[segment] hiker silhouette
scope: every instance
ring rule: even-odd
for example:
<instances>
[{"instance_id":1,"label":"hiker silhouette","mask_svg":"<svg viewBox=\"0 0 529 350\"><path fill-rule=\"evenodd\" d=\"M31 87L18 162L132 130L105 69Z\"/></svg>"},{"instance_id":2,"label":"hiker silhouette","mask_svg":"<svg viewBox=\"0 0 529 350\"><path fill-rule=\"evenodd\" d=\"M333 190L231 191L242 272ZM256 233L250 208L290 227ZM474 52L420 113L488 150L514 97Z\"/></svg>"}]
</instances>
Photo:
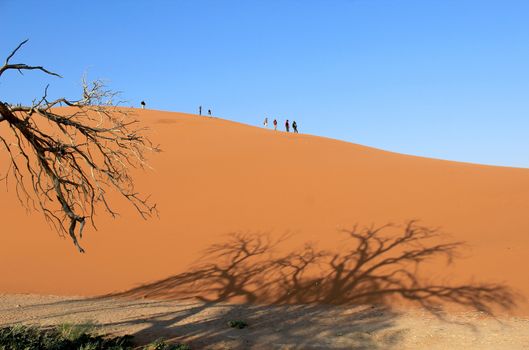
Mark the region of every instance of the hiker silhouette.
<instances>
[{"instance_id":1,"label":"hiker silhouette","mask_svg":"<svg viewBox=\"0 0 529 350\"><path fill-rule=\"evenodd\" d=\"M289 122L288 118L285 123L286 132L289 132L290 128Z\"/></svg>"}]
</instances>

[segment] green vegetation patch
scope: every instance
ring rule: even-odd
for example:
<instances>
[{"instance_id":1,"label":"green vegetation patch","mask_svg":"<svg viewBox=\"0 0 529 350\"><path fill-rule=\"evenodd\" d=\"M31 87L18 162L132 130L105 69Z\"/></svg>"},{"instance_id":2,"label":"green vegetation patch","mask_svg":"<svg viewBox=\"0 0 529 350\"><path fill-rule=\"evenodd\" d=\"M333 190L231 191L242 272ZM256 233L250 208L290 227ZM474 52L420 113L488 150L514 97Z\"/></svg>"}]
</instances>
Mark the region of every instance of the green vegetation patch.
<instances>
[{"instance_id":1,"label":"green vegetation patch","mask_svg":"<svg viewBox=\"0 0 529 350\"><path fill-rule=\"evenodd\" d=\"M32 326L17 325L13 326L0 328L0 350L31 350L35 349L44 350L128 350L136 349L149 350L192 350L187 344L168 344L161 340L158 340L146 346L139 348L132 343L133 336L129 335L112 337L95 334L95 326L91 324L63 324L55 327L45 328L39 328Z\"/></svg>"},{"instance_id":2,"label":"green vegetation patch","mask_svg":"<svg viewBox=\"0 0 529 350\"><path fill-rule=\"evenodd\" d=\"M162 340L157 340L143 348L145 349L143 350L191 350L190 346L186 344L168 344L166 343Z\"/></svg>"},{"instance_id":3,"label":"green vegetation patch","mask_svg":"<svg viewBox=\"0 0 529 350\"><path fill-rule=\"evenodd\" d=\"M228 326L232 328L242 329L247 327L248 325L245 321L241 320L231 320L228 322Z\"/></svg>"}]
</instances>

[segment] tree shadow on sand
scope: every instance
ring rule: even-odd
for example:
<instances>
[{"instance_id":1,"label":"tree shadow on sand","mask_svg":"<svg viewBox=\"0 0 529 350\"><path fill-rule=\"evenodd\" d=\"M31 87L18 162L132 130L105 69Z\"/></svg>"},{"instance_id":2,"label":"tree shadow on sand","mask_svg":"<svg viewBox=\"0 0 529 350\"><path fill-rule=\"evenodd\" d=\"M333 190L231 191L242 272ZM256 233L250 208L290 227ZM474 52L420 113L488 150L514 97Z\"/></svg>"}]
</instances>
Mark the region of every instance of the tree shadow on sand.
<instances>
[{"instance_id":1,"label":"tree shadow on sand","mask_svg":"<svg viewBox=\"0 0 529 350\"><path fill-rule=\"evenodd\" d=\"M295 312L284 312L290 308L312 322L321 323L323 317L331 321L325 331L341 333L340 324L349 322L347 332L354 332L354 322L359 325L364 333L366 328L377 332L390 328L397 313L391 307L400 301L412 302L442 318L442 305L450 304L491 315L495 310L512 308L515 304L514 293L505 285L489 283L446 284L433 282L418 275L419 268L434 259L442 258L452 262L463 242L444 242L440 231L420 225L414 220L401 227L389 225L344 231L346 238L341 249L325 251L310 243L298 250L285 253L280 247L290 237L284 236L274 240L265 234L232 234L227 242L210 246L197 264L186 272L111 296L163 299L199 299L202 303L179 316L166 314L150 319L151 325L137 336L150 334L156 329L166 335L172 332L210 344L226 334L207 332L207 323L222 322L239 308L231 306L227 312L181 327L174 327L183 317L191 317L210 307L227 302L246 302L245 317L253 324L266 324L265 314L271 319L270 312L283 315L277 322L289 323L291 334L303 334L302 329L312 329L312 333L292 338L296 348L319 347L309 343L316 338L315 329L308 326L293 319ZM368 338L366 342L344 344L344 348L376 348ZM331 309L344 311L352 310L345 319L329 315ZM254 327L251 341L263 340L267 338ZM382 343L384 347L389 347L396 337L386 334L390 341ZM249 344L238 344L233 348L251 348ZM368 307L362 310L361 305L373 305L374 311ZM380 317L373 318L372 312L380 312ZM330 343L319 348L331 348Z\"/></svg>"}]
</instances>

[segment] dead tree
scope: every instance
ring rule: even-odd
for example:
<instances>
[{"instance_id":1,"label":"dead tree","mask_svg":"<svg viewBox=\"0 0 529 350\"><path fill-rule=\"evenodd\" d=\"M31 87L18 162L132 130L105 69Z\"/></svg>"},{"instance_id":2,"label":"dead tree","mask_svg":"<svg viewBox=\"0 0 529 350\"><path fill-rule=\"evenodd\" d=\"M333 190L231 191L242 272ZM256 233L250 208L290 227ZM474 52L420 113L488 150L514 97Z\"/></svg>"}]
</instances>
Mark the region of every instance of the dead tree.
<instances>
[{"instance_id":1,"label":"dead tree","mask_svg":"<svg viewBox=\"0 0 529 350\"><path fill-rule=\"evenodd\" d=\"M84 227L88 220L95 228L94 217L99 206L115 218L117 213L111 206L108 193L114 191L118 193L134 206L142 217L146 218L156 212L156 208L137 192L130 172L132 168L144 168L146 164L146 153L160 150L150 142L129 109L120 108L114 103L117 93L107 89L101 81L89 83L83 80L82 98L75 100L63 98L48 100L48 85L40 99L34 100L31 106L13 105L0 100L0 143L7 152L7 168L1 178L10 186L14 186L20 203L30 209L35 209L43 213L45 218L61 235L68 234L79 251L84 252L78 241L82 236ZM0 77L8 71L37 70L52 76L61 76L43 67L10 62L27 40L19 44L9 55L0 69ZM9 183L14 178L14 184Z\"/></svg>"}]
</instances>

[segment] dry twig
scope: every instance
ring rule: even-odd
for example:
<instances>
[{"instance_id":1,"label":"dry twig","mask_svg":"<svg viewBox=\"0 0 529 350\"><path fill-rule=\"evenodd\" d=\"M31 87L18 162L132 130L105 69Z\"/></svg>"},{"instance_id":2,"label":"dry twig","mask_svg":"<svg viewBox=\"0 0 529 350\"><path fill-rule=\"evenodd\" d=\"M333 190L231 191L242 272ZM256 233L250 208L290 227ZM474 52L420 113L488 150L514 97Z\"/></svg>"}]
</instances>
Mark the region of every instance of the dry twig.
<instances>
[{"instance_id":1,"label":"dry twig","mask_svg":"<svg viewBox=\"0 0 529 350\"><path fill-rule=\"evenodd\" d=\"M7 123L11 132L0 132L0 141L9 155L8 171L3 178L7 184L10 177L15 179L16 192L21 203L27 207L40 210L48 221L62 234L67 232L78 250L84 252L78 241L82 236L84 226L87 220L94 224L95 209L100 205L114 217L117 213L109 203L107 191L113 190L119 193L136 208L144 219L156 212L156 207L136 191L130 169L146 167L146 153L159 150L144 134L145 129L141 128L128 110L119 108L114 103L117 93L107 89L101 81L89 83L83 80L83 92L81 100L71 100L64 98L49 101L46 87L43 98L34 101L31 106L11 105L0 100L0 124ZM61 77L43 67L9 63L17 51L25 44L26 40L13 50L0 69L0 76L8 70L39 70L50 75ZM55 108L63 105L70 107L63 109Z\"/></svg>"}]
</instances>

